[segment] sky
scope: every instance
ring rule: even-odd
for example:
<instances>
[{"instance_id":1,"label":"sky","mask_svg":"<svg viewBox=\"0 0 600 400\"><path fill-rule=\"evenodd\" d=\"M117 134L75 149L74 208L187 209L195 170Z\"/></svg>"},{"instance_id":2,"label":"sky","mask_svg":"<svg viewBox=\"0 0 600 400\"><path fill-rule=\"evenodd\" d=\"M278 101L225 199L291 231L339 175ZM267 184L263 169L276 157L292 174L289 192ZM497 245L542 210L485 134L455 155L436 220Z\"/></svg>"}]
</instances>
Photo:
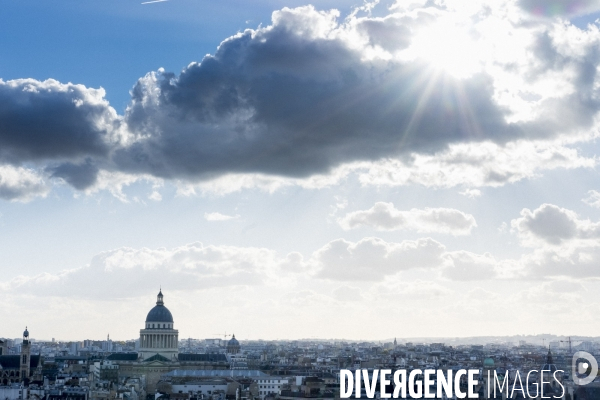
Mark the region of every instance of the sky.
<instances>
[{"instance_id":1,"label":"sky","mask_svg":"<svg viewBox=\"0 0 600 400\"><path fill-rule=\"evenodd\" d=\"M477 0L301 1L171 0L147 4L130 0L44 2L0 0L0 291L5 305L0 309L0 337L19 337L26 325L35 339L136 339L161 287L181 338L209 338L227 332L243 339L455 337L543 334L596 336L600 329L600 202L598 167L600 148L600 0Z\"/></svg>"}]
</instances>

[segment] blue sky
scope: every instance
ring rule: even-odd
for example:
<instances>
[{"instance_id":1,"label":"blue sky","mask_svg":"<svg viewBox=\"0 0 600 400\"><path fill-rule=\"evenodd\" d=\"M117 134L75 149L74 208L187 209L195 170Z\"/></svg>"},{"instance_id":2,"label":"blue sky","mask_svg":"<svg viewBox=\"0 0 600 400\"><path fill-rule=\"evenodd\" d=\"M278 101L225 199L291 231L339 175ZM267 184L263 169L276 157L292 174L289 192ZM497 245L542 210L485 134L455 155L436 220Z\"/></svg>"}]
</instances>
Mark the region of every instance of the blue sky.
<instances>
[{"instance_id":1,"label":"blue sky","mask_svg":"<svg viewBox=\"0 0 600 400\"><path fill-rule=\"evenodd\" d=\"M4 80L26 77L41 79L53 78L63 82L82 83L90 87L104 87L107 92L107 97L118 111L122 112L129 101L129 91L138 78L161 67L171 71L179 71L192 61L200 61L205 54L213 53L223 39L243 30L270 23L271 12L285 6L290 7L304 5L302 1L258 1L254 2L232 1L172 0L168 2L143 5L141 1L94 1L67 1L51 3L42 1L2 2L0 49L0 68ZM331 0L318 4L322 9L337 8L347 14L356 1Z\"/></svg>"},{"instance_id":2,"label":"blue sky","mask_svg":"<svg viewBox=\"0 0 600 400\"><path fill-rule=\"evenodd\" d=\"M598 1L497 0L466 3L454 0L377 2L323 1L309 5L303 1L220 2L173 0L152 4L126 0L47 3L39 1L1 2L0 32L0 287L9 305L0 310L1 336L16 337L26 324L37 338L135 338L160 284L183 337L204 338L221 331L233 331L241 338L372 338L549 333L595 335L600 303L593 299L600 277L600 188L597 171L600 118Z\"/></svg>"}]
</instances>

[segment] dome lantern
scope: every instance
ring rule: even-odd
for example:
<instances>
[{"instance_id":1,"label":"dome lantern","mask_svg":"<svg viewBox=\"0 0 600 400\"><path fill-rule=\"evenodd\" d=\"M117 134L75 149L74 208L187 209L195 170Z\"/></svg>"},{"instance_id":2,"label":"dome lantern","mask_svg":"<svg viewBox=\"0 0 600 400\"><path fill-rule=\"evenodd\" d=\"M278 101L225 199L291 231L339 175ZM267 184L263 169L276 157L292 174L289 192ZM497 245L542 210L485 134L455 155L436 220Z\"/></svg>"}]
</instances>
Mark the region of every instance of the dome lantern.
<instances>
[{"instance_id":1,"label":"dome lantern","mask_svg":"<svg viewBox=\"0 0 600 400\"><path fill-rule=\"evenodd\" d=\"M156 304L159 305L164 305L163 298L162 289L160 289L158 294L157 296L157 300Z\"/></svg>"},{"instance_id":2,"label":"dome lantern","mask_svg":"<svg viewBox=\"0 0 600 400\"><path fill-rule=\"evenodd\" d=\"M156 306L151 309L147 315L146 323L151 323L155 322L162 323L168 323L173 324L173 317L171 313L168 309L164 304L162 290L160 290L157 296Z\"/></svg>"}]
</instances>

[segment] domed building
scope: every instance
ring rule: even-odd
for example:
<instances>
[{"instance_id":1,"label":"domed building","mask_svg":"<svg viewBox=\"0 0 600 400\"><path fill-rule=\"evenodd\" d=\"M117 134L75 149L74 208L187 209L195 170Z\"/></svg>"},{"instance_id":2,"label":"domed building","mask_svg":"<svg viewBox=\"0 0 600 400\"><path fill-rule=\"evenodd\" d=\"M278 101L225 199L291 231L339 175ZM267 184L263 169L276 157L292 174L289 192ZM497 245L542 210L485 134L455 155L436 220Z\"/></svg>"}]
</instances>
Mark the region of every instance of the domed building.
<instances>
[{"instance_id":1,"label":"domed building","mask_svg":"<svg viewBox=\"0 0 600 400\"><path fill-rule=\"evenodd\" d=\"M158 292L156 304L148 313L145 322L145 328L140 330L140 346L138 356L143 360L154 357L162 361L173 361L178 359L178 330L174 329L174 322L172 314L164 304L162 291Z\"/></svg>"},{"instance_id":2,"label":"domed building","mask_svg":"<svg viewBox=\"0 0 600 400\"><path fill-rule=\"evenodd\" d=\"M563 379L562 372L558 369L554 363L552 353L549 347L546 359L546 363L541 367L540 372L538 376L538 384L542 385L543 383L544 389L544 394L546 395L549 393L560 393L562 389L559 390L559 383L562 383Z\"/></svg>"},{"instance_id":3,"label":"domed building","mask_svg":"<svg viewBox=\"0 0 600 400\"><path fill-rule=\"evenodd\" d=\"M483 395L479 397L488 398L493 398L493 394L488 392L488 388L490 391L494 384L494 380L496 369L494 358L488 357L484 359L483 364L481 371L481 385L479 389L481 395ZM503 380L503 375L501 379Z\"/></svg>"},{"instance_id":4,"label":"domed building","mask_svg":"<svg viewBox=\"0 0 600 400\"><path fill-rule=\"evenodd\" d=\"M492 358L488 357L489 358L485 358L483 364L483 368L486 370L491 370L495 369L495 362Z\"/></svg>"},{"instance_id":5,"label":"domed building","mask_svg":"<svg viewBox=\"0 0 600 400\"><path fill-rule=\"evenodd\" d=\"M232 338L228 341L227 346L227 354L236 354L240 352L240 346L239 341L235 338L235 334L233 334Z\"/></svg>"}]
</instances>

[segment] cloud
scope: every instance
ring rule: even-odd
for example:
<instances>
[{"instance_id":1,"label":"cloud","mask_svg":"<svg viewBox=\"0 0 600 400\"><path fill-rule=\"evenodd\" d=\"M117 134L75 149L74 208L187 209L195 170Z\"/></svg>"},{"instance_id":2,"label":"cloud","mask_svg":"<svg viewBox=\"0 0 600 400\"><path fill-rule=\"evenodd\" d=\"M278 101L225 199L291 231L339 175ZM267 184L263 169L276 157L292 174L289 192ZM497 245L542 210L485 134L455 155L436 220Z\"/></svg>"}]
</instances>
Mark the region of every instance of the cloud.
<instances>
[{"instance_id":1,"label":"cloud","mask_svg":"<svg viewBox=\"0 0 600 400\"><path fill-rule=\"evenodd\" d=\"M68 159L93 156L103 157L107 155L111 146L117 138L115 135L120 119L104 98L104 89L89 89L82 85L64 84L53 80L39 81L32 79L19 79L6 82L0 79L0 159L11 162L21 162L43 160Z\"/></svg>"},{"instance_id":2,"label":"cloud","mask_svg":"<svg viewBox=\"0 0 600 400\"><path fill-rule=\"evenodd\" d=\"M86 189L93 185L97 182L99 170L98 167L92 164L91 160L87 159L83 164L76 164L69 162L64 163L52 168L48 168L52 178L61 178L75 188L75 189L82 190Z\"/></svg>"},{"instance_id":3,"label":"cloud","mask_svg":"<svg viewBox=\"0 0 600 400\"><path fill-rule=\"evenodd\" d=\"M472 215L465 213L455 209L441 208L412 209L409 211L401 211L396 209L392 203L378 202L369 210L355 211L347 214L338 220L339 224L345 229L351 229L363 226L367 226L375 228L379 230L391 230L406 229L415 230L419 232L430 232L449 233L455 235L465 235L470 234L472 229L477 226L475 219Z\"/></svg>"},{"instance_id":4,"label":"cloud","mask_svg":"<svg viewBox=\"0 0 600 400\"><path fill-rule=\"evenodd\" d=\"M576 241L580 243L591 240L595 242L600 238L600 222L595 223L588 220L580 220L575 212L550 204L543 204L532 212L528 209L522 209L520 218L511 221L511 225L514 231L516 231L524 244L530 246L537 246L539 243L547 245L559 245Z\"/></svg>"},{"instance_id":5,"label":"cloud","mask_svg":"<svg viewBox=\"0 0 600 400\"><path fill-rule=\"evenodd\" d=\"M20 276L0 284L0 288L15 293L101 299L108 293L116 293L121 297L135 297L143 292L145 288L155 286L159 283L175 290L200 290L218 287L263 285L267 281L276 283L277 277L272 272L276 271L280 260L274 251L260 248L224 246L205 246L200 243L192 243L169 249L164 248L152 249L145 248L137 249L123 247L96 255L88 266L52 274L46 273L34 276Z\"/></svg>"},{"instance_id":6,"label":"cloud","mask_svg":"<svg viewBox=\"0 0 600 400\"><path fill-rule=\"evenodd\" d=\"M109 192L117 199L124 203L129 203L130 201L127 195L123 192L124 188L132 185L138 182L144 181L151 184L153 189L153 193L150 198L156 201L158 200L157 193L162 200L162 196L155 190L159 187L163 185L163 180L147 175L138 175L128 174L116 171L99 170L93 185L85 189L84 192L89 195L105 190Z\"/></svg>"},{"instance_id":7,"label":"cloud","mask_svg":"<svg viewBox=\"0 0 600 400\"><path fill-rule=\"evenodd\" d=\"M516 141L502 146L489 142L450 145L448 149L431 155L421 154L413 154L409 160L397 159L388 159L368 164L356 165L353 170L358 176L360 182L366 186L403 186L415 184L436 188L449 188L458 186L481 187L498 187L503 185L537 177L542 170L585 168L593 168L596 164L596 159L580 156L577 151L559 143L532 141Z\"/></svg>"},{"instance_id":8,"label":"cloud","mask_svg":"<svg viewBox=\"0 0 600 400\"><path fill-rule=\"evenodd\" d=\"M458 193L469 198L473 199L481 196L481 190L477 189L470 189L468 188Z\"/></svg>"},{"instance_id":9,"label":"cloud","mask_svg":"<svg viewBox=\"0 0 600 400\"><path fill-rule=\"evenodd\" d=\"M589 192L588 190L588 197L584 198L582 201L587 204L591 206L596 208L600 208L600 192L594 190L590 190Z\"/></svg>"},{"instance_id":10,"label":"cloud","mask_svg":"<svg viewBox=\"0 0 600 400\"><path fill-rule=\"evenodd\" d=\"M518 4L525 10L536 16L543 17L550 17L563 16L565 17L581 15L596 11L600 8L600 1L596 0L519 0Z\"/></svg>"},{"instance_id":11,"label":"cloud","mask_svg":"<svg viewBox=\"0 0 600 400\"><path fill-rule=\"evenodd\" d=\"M220 212L214 212L210 213L204 213L204 219L208 221L225 221L239 218L239 215L232 216L219 213Z\"/></svg>"},{"instance_id":12,"label":"cloud","mask_svg":"<svg viewBox=\"0 0 600 400\"><path fill-rule=\"evenodd\" d=\"M158 202L162 200L162 195L157 190L153 190L151 194L147 197L151 200L156 201Z\"/></svg>"},{"instance_id":13,"label":"cloud","mask_svg":"<svg viewBox=\"0 0 600 400\"><path fill-rule=\"evenodd\" d=\"M45 197L49 191L48 187L41 176L34 170L21 167L16 167L8 165L0 165L0 198L5 200L20 201L28 201L36 197Z\"/></svg>"},{"instance_id":14,"label":"cloud","mask_svg":"<svg viewBox=\"0 0 600 400\"><path fill-rule=\"evenodd\" d=\"M520 141L501 146L488 142L450 145L448 149L431 155L413 154L407 159L385 159L373 162L356 162L344 164L335 168L326 174L319 174L304 178L294 178L262 174L237 173L220 176L195 184L178 182L178 193L187 196L202 193L225 195L249 189L257 189L270 193L293 186L313 190L336 186L357 179L362 186L388 187L418 185L434 188L450 188L459 186L476 187L497 187L527 179L539 177L543 170L586 168L593 168L597 163L595 159L581 156L576 149L572 149L558 143L544 142ZM472 191L480 189L464 189Z\"/></svg>"},{"instance_id":15,"label":"cloud","mask_svg":"<svg viewBox=\"0 0 600 400\"><path fill-rule=\"evenodd\" d=\"M279 263L279 267L284 271L293 273L304 274L307 276L312 276L314 268L310 260L306 261L300 252L289 252L283 261Z\"/></svg>"},{"instance_id":16,"label":"cloud","mask_svg":"<svg viewBox=\"0 0 600 400\"><path fill-rule=\"evenodd\" d=\"M343 19L337 10L320 11L311 6L274 11L270 25L246 30L224 40L214 54L190 64L178 75L160 69L139 79L133 88L131 101L123 117L117 114L104 98L104 90L50 80L19 79L0 83L0 161L20 166L27 162L37 162L50 176L61 179L76 189L93 193L102 173L170 179L179 184L206 183L208 188L229 192L256 185L274 189L293 184L330 184L354 171L363 183L381 185L421 184L431 187L470 186L498 186L535 176L544 169L589 167L596 164L567 146L596 137L599 102L594 88L598 85L597 27L581 30L571 25L530 15L550 3L523 0L516 2L450 2L444 7L431 7L429 1L394 7L381 17L370 17L371 5L362 8L369 15L359 18L357 12ZM562 4L568 15L596 7L596 2L552 2L554 8ZM218 186L226 182L235 189Z\"/></svg>"},{"instance_id":17,"label":"cloud","mask_svg":"<svg viewBox=\"0 0 600 400\"><path fill-rule=\"evenodd\" d=\"M320 268L317 276L323 278L342 281L378 281L389 275L393 275L404 270L421 268L426 269L441 266L444 261L442 258L445 248L441 243L429 238L412 241L408 240L397 243L390 243L378 238L365 238L357 242L351 242L341 239L330 242L314 253L312 257Z\"/></svg>"},{"instance_id":18,"label":"cloud","mask_svg":"<svg viewBox=\"0 0 600 400\"><path fill-rule=\"evenodd\" d=\"M394 59L393 54L372 60L364 56L369 52L368 37L362 37L359 30L353 24L343 25L336 22L337 12L322 12L308 6L274 12L272 26L247 31L222 42L214 56L207 56L199 63L192 63L178 76L162 71L150 74L138 81L126 117L129 127L144 139L116 152L115 161L122 169L147 172L160 177L194 177L235 172L255 172L292 176L306 176L326 171L342 163L358 160L373 160L410 151L429 151L443 148L452 142L491 140L502 142L524 136L523 131L505 121L505 111L493 101L493 79L486 74L479 74L459 82L450 77L423 76L428 67L418 60L407 63Z\"/></svg>"},{"instance_id":19,"label":"cloud","mask_svg":"<svg viewBox=\"0 0 600 400\"><path fill-rule=\"evenodd\" d=\"M447 254L446 257L451 261L443 271L442 275L447 278L452 280L463 281L488 280L498 278L497 269L500 263L494 259L492 255L488 253L481 255L465 251L456 251Z\"/></svg>"},{"instance_id":20,"label":"cloud","mask_svg":"<svg viewBox=\"0 0 600 400\"><path fill-rule=\"evenodd\" d=\"M552 277L570 277L579 279L586 278L600 278L600 249L598 244L586 245L580 242L576 242L566 249L556 248L550 248L540 249L530 254L524 255L520 261L522 265L522 276L526 279L544 279Z\"/></svg>"},{"instance_id":21,"label":"cloud","mask_svg":"<svg viewBox=\"0 0 600 400\"><path fill-rule=\"evenodd\" d=\"M517 298L520 302L535 303L539 303L543 304L548 308L558 308L562 306L573 307L572 303L580 303L580 307L585 307L589 301L588 291L582 283L578 281L570 279L554 279L531 287L518 293Z\"/></svg>"},{"instance_id":22,"label":"cloud","mask_svg":"<svg viewBox=\"0 0 600 400\"><path fill-rule=\"evenodd\" d=\"M512 232L517 234L523 246L534 248L532 252L524 255L515 262L521 266L514 269L515 275L527 279L546 279L551 277L596 278L600 277L600 223L581 218L573 211L550 204L543 204L535 210L523 209L520 217L511 221Z\"/></svg>"}]
</instances>

